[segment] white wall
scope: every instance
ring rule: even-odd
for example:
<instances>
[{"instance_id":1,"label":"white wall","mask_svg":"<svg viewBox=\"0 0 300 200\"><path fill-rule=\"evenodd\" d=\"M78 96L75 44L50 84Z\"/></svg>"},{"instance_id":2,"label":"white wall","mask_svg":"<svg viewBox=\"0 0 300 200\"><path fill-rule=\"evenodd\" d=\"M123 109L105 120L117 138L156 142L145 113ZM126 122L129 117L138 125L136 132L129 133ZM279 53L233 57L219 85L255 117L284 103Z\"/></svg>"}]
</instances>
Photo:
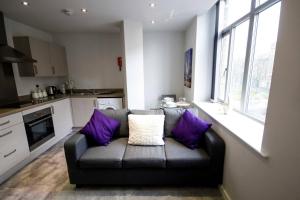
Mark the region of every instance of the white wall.
<instances>
[{"instance_id":1,"label":"white wall","mask_svg":"<svg viewBox=\"0 0 300 200\"><path fill-rule=\"evenodd\" d=\"M300 59L299 55L300 49L299 41L300 29L299 13L300 1L296 0L287 0L282 2L282 7L279 31L275 59L269 102L262 147L269 156L267 159L261 157L244 144L237 138L216 124L213 126L224 139L226 143L226 151L224 171L224 180L223 185L230 197L234 200L276 200L289 199L293 200L300 199L300 192L299 188L300 182L300 155L299 151L300 133L298 125L300 117L300 81L299 77L300 73ZM202 112L202 116L206 116Z\"/></svg>"},{"instance_id":2,"label":"white wall","mask_svg":"<svg viewBox=\"0 0 300 200\"><path fill-rule=\"evenodd\" d=\"M125 94L127 98L127 107L130 109L145 109L144 79L144 72L143 49L143 28L141 23L137 22L129 21L126 20L122 22L121 28L121 32L123 40L123 55L125 66L124 80L125 90Z\"/></svg>"},{"instance_id":3,"label":"white wall","mask_svg":"<svg viewBox=\"0 0 300 200\"><path fill-rule=\"evenodd\" d=\"M184 32L145 32L144 35L144 68L145 90L145 105L146 109L155 108L159 105L159 100L162 94L176 94L177 98L183 96L184 72Z\"/></svg>"},{"instance_id":4,"label":"white wall","mask_svg":"<svg viewBox=\"0 0 300 200\"><path fill-rule=\"evenodd\" d=\"M188 28L185 33L185 51L191 48L193 49L192 74L192 84L191 88L185 87L184 85L184 94L189 101L205 101L210 99L212 78L213 52L214 43L215 21L216 8L212 7L207 13L200 16L196 16Z\"/></svg>"},{"instance_id":5,"label":"white wall","mask_svg":"<svg viewBox=\"0 0 300 200\"><path fill-rule=\"evenodd\" d=\"M191 88L189 88L185 86L183 86L184 88L184 95L188 101L192 101L194 97L193 92L194 88L194 84L195 66L195 53L196 47L197 29L197 18L199 17L195 17L192 22L189 26L185 33L185 45L184 52L189 49L191 48L193 49L192 62L192 84Z\"/></svg>"},{"instance_id":6,"label":"white wall","mask_svg":"<svg viewBox=\"0 0 300 200\"><path fill-rule=\"evenodd\" d=\"M13 47L13 36L29 36L46 41L51 42L53 39L51 34L15 21L5 17L5 24L8 42L9 45ZM17 64L13 64L13 68L15 79L18 95L20 96L29 94L31 89L34 89L36 84L39 84L42 88L49 85L58 85L64 82L66 78L60 77L62 78L44 77L40 78L28 77L21 77L20 78L18 69Z\"/></svg>"},{"instance_id":7,"label":"white wall","mask_svg":"<svg viewBox=\"0 0 300 200\"><path fill-rule=\"evenodd\" d=\"M123 88L123 82L122 71L119 71L117 63L117 57L122 56L121 43L121 39L120 34L116 33L63 33L59 34L55 34L54 38L56 42L61 44L66 47L68 66L69 74L69 78L75 81L75 87L80 89L105 88Z\"/></svg>"},{"instance_id":8,"label":"white wall","mask_svg":"<svg viewBox=\"0 0 300 200\"><path fill-rule=\"evenodd\" d=\"M193 91L194 95L193 96L193 100L198 102L201 101L205 101L209 100L211 96L212 78L213 56L214 43L215 29L215 25L216 7L212 7L207 13L197 17L196 49L195 54L195 62L193 78L194 77Z\"/></svg>"}]
</instances>

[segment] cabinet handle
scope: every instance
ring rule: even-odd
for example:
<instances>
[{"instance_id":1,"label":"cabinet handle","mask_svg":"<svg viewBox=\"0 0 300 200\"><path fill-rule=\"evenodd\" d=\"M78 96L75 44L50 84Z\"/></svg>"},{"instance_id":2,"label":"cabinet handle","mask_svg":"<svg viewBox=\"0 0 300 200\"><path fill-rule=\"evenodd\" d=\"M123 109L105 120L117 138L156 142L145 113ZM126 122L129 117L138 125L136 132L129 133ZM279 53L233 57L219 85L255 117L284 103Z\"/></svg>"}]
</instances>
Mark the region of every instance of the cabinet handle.
<instances>
[{"instance_id":1,"label":"cabinet handle","mask_svg":"<svg viewBox=\"0 0 300 200\"><path fill-rule=\"evenodd\" d=\"M0 138L8 135L12 133L13 131L12 130L8 132L1 135L0 134Z\"/></svg>"},{"instance_id":2,"label":"cabinet handle","mask_svg":"<svg viewBox=\"0 0 300 200\"><path fill-rule=\"evenodd\" d=\"M33 65L34 74L38 74L38 70L36 65Z\"/></svg>"},{"instance_id":3,"label":"cabinet handle","mask_svg":"<svg viewBox=\"0 0 300 200\"><path fill-rule=\"evenodd\" d=\"M52 66L52 72L53 76L55 73L55 68L56 67Z\"/></svg>"},{"instance_id":4,"label":"cabinet handle","mask_svg":"<svg viewBox=\"0 0 300 200\"><path fill-rule=\"evenodd\" d=\"M25 125L30 128L40 123L41 122L42 122L48 119L52 119L52 116L51 115L45 118L43 118L39 120L32 123L29 123Z\"/></svg>"},{"instance_id":5,"label":"cabinet handle","mask_svg":"<svg viewBox=\"0 0 300 200\"><path fill-rule=\"evenodd\" d=\"M54 114L54 106L51 106L51 113Z\"/></svg>"},{"instance_id":6,"label":"cabinet handle","mask_svg":"<svg viewBox=\"0 0 300 200\"><path fill-rule=\"evenodd\" d=\"M0 126L3 126L10 123L10 120L7 121L2 123L1 122Z\"/></svg>"},{"instance_id":7,"label":"cabinet handle","mask_svg":"<svg viewBox=\"0 0 300 200\"><path fill-rule=\"evenodd\" d=\"M4 158L5 158L11 155L16 152L16 149L13 150L13 151L5 155L4 154Z\"/></svg>"}]
</instances>

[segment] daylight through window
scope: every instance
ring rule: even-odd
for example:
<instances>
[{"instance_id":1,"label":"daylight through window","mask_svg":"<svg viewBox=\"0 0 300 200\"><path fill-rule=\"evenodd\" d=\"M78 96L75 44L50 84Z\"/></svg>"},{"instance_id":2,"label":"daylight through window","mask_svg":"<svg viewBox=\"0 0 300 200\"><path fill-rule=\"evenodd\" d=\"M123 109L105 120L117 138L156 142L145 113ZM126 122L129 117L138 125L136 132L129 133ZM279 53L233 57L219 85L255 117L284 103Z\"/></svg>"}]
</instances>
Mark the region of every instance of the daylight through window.
<instances>
[{"instance_id":1,"label":"daylight through window","mask_svg":"<svg viewBox=\"0 0 300 200\"><path fill-rule=\"evenodd\" d=\"M219 21L220 37L218 44L216 81L217 85L216 92L219 101L229 103L236 110L259 121L264 122L265 120L273 67L279 22L281 4L281 0L222 0L219 7L220 11Z\"/></svg>"}]
</instances>

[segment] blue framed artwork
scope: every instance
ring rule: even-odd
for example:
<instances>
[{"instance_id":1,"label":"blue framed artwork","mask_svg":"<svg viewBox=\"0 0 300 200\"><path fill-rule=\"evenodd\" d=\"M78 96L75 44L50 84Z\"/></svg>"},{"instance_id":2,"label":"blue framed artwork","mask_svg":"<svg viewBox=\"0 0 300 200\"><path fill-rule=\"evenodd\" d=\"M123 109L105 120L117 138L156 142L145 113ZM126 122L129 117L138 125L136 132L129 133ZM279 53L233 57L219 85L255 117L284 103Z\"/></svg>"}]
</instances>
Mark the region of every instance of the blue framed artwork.
<instances>
[{"instance_id":1,"label":"blue framed artwork","mask_svg":"<svg viewBox=\"0 0 300 200\"><path fill-rule=\"evenodd\" d=\"M187 88L191 88L192 82L192 61L193 49L191 48L189 49L185 52L185 56L184 73L184 86L189 87Z\"/></svg>"}]
</instances>

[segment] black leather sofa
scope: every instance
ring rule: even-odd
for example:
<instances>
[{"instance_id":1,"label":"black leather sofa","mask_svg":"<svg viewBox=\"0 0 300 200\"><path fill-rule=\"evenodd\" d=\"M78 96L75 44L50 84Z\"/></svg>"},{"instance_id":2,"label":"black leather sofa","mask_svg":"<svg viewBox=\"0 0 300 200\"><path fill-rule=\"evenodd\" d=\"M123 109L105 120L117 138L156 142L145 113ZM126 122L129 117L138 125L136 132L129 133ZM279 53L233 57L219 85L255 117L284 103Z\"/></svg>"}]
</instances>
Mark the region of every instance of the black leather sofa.
<instances>
[{"instance_id":1,"label":"black leather sofa","mask_svg":"<svg viewBox=\"0 0 300 200\"><path fill-rule=\"evenodd\" d=\"M172 138L171 131L179 118L184 111L183 109L163 109L165 110L136 111L119 110L115 111L111 110L103 110L105 114L121 121L121 126L117 137L107 146L93 146L83 134L77 133L67 140L64 146L69 175L70 183L78 186L95 184L104 185L195 185L216 186L222 183L225 146L224 141L212 130L206 132L199 149L192 150L186 147ZM128 113L139 114L165 114L165 123L164 127L165 141L165 146L135 146L127 144L128 138L128 123L127 119Z\"/></svg>"}]
</instances>

